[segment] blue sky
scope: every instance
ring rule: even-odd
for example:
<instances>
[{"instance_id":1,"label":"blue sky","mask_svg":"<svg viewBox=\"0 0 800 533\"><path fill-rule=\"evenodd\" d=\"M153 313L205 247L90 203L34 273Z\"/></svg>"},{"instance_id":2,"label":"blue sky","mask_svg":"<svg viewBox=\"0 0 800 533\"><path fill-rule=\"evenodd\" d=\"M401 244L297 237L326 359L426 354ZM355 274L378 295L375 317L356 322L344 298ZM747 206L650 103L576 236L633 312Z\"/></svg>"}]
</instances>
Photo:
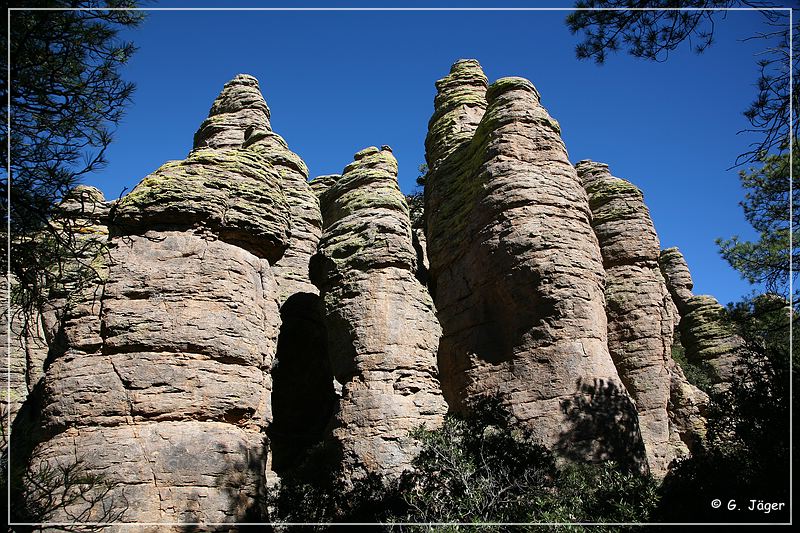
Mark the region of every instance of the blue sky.
<instances>
[{"instance_id":1,"label":"blue sky","mask_svg":"<svg viewBox=\"0 0 800 533\"><path fill-rule=\"evenodd\" d=\"M695 280L695 292L715 295L723 304L738 299L752 290L719 256L714 239L734 235L754 237L738 203L743 197L736 170L726 170L753 139L735 133L748 125L742 113L755 95L756 53L764 43L740 41L761 28L762 17L756 12L731 12L716 24L715 43L701 56L683 47L659 65L623 55L612 56L603 67L575 59L574 47L578 40L564 25L565 12L297 12L176 11L151 13L141 27L126 34L140 49L122 75L137 85L135 97L108 153L110 166L85 181L101 188L109 198L117 197L167 160L184 158L191 147L192 136L224 83L241 71L257 77L272 114L272 126L306 162L312 176L340 172L357 150L370 145L390 144L399 162L401 189L411 191L424 155L425 130L433 108L434 84L458 58L478 58L490 80L512 75L529 78L542 94L542 103L560 123L571 161L589 158L608 163L615 175L628 179L643 190L663 246L679 246L685 254ZM161 2L152 6L267 6L268 2L195 2ZM402 6L431 5L427 2L397 2ZM369 2L349 1L348 7L366 6ZM481 5L464 0L458 6ZM527 4L506 2L506 7Z\"/></svg>"}]
</instances>

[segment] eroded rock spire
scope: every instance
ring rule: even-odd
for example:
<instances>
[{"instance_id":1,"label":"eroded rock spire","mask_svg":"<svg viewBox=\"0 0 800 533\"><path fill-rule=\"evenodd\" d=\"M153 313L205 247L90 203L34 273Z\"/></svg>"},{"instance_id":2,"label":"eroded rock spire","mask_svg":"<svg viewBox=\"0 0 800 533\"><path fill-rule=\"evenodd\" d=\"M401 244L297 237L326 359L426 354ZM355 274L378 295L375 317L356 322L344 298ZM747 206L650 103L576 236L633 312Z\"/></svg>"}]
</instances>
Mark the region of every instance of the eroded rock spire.
<instances>
[{"instance_id":1,"label":"eroded rock spire","mask_svg":"<svg viewBox=\"0 0 800 533\"><path fill-rule=\"evenodd\" d=\"M312 264L313 278L323 296L332 368L337 381L343 385L330 439L341 455L346 476L357 477L370 473L394 477L408 468L418 446L408 432L423 424L430 428L439 427L446 409L437 378L436 351L441 332L429 294L414 276L416 256L412 243L408 208L397 182L397 163L390 151L371 147L359 152L338 179L330 178L320 197L324 223L324 231L317 256Z\"/></svg>"},{"instance_id":2,"label":"eroded rock spire","mask_svg":"<svg viewBox=\"0 0 800 533\"><path fill-rule=\"evenodd\" d=\"M449 74L436 82L437 93L434 104L435 110L430 120L428 132L425 143L427 160L431 169L433 164L441 161L461 143L469 142L486 108L486 91L488 87L488 81L478 61L471 59L462 59L453 64Z\"/></svg>"},{"instance_id":3,"label":"eroded rock spire","mask_svg":"<svg viewBox=\"0 0 800 533\"><path fill-rule=\"evenodd\" d=\"M606 164L585 160L575 166L588 194L592 215L592 226L598 238L606 275L605 293L608 324L608 348L623 382L635 401L650 472L658 477L664 475L671 460L686 453L679 427L684 419L698 420L699 410L690 400L702 393L693 391L683 375L676 370L671 354L674 320L672 303L658 264L660 244L641 191L628 181L612 176ZM682 396L692 396L687 400L670 402L672 389ZM677 409L678 403L684 407L681 413L672 413L671 406ZM701 435L694 434L693 441L698 441Z\"/></svg>"},{"instance_id":4,"label":"eroded rock spire","mask_svg":"<svg viewBox=\"0 0 800 533\"><path fill-rule=\"evenodd\" d=\"M668 287L681 317L679 325L681 340L688 361L703 366L710 371L710 376L715 387L722 390L727 389L734 379L743 340L734 330L725 316L725 310L713 296L705 295L696 295L692 293L693 283L687 264L679 249L673 247L662 251L660 257L660 265Z\"/></svg>"},{"instance_id":5,"label":"eroded rock spire","mask_svg":"<svg viewBox=\"0 0 800 533\"><path fill-rule=\"evenodd\" d=\"M282 257L289 243L290 216L281 174L270 159L250 147L241 148L245 129L231 126L258 121L268 128L266 105L253 78L240 76L226 85L198 135L201 145L184 160L166 163L120 200L111 215L112 229L102 289L78 320L67 320L62 327L74 330L45 373L43 424L52 437L42 444L40 452L52 462L67 464L79 457L91 473L103 472L116 485L111 494L116 502L129 504L120 520L143 522L236 522L246 518L262 495L267 457L265 430L271 419L271 374L280 323L277 288L270 265ZM73 502L64 512L79 516L85 502Z\"/></svg>"},{"instance_id":6,"label":"eroded rock spire","mask_svg":"<svg viewBox=\"0 0 800 533\"><path fill-rule=\"evenodd\" d=\"M252 76L245 74L239 74L226 84L210 109L209 114L195 134L193 145L194 149L217 148L236 148L241 147L245 140L245 133L248 128L270 131L270 111L260 91L258 80Z\"/></svg>"},{"instance_id":7,"label":"eroded rock spire","mask_svg":"<svg viewBox=\"0 0 800 533\"><path fill-rule=\"evenodd\" d=\"M439 83L426 156L431 170L427 176L425 198L431 285L443 331L438 357L445 396L452 409L465 409L473 398L488 394L499 396L518 420L529 425L543 442L564 454L585 459L613 458L638 465L644 458L636 411L608 352L603 292L604 271L597 240L591 227L587 196L567 156L558 124L540 104L538 92L528 79L503 77L487 88L485 113L480 117L479 77L475 73L462 81L452 76ZM477 103L471 111L477 116L450 117L464 94ZM608 424L601 413L615 411L619 423ZM465 64L474 72L478 62L459 62L452 69L457 73Z\"/></svg>"}]
</instances>

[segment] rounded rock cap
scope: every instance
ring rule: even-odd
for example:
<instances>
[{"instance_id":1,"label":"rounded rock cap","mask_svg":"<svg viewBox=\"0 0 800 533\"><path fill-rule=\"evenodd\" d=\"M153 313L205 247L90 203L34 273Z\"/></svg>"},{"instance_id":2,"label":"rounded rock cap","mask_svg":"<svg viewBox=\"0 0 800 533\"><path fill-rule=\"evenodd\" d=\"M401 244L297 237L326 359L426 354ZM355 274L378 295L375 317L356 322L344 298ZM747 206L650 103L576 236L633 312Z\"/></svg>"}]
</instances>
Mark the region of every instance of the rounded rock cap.
<instances>
[{"instance_id":1,"label":"rounded rock cap","mask_svg":"<svg viewBox=\"0 0 800 533\"><path fill-rule=\"evenodd\" d=\"M469 58L462 58L455 61L451 66L450 72L452 73L459 70L474 69L476 68L482 71L482 67L477 59Z\"/></svg>"},{"instance_id":2,"label":"rounded rock cap","mask_svg":"<svg viewBox=\"0 0 800 533\"><path fill-rule=\"evenodd\" d=\"M486 97L488 101L495 99L500 95L507 92L515 90L520 90L529 92L533 95L538 103L540 99L540 94L530 80L520 77L504 77L498 79L488 87Z\"/></svg>"},{"instance_id":3,"label":"rounded rock cap","mask_svg":"<svg viewBox=\"0 0 800 533\"><path fill-rule=\"evenodd\" d=\"M365 157L379 152L380 151L376 146L371 146L358 151L354 156L354 160L359 160Z\"/></svg>"},{"instance_id":4,"label":"rounded rock cap","mask_svg":"<svg viewBox=\"0 0 800 533\"><path fill-rule=\"evenodd\" d=\"M227 86L240 84L243 85L258 85L259 83L257 78L249 74L244 73L240 73L235 76L229 81L225 85Z\"/></svg>"}]
</instances>

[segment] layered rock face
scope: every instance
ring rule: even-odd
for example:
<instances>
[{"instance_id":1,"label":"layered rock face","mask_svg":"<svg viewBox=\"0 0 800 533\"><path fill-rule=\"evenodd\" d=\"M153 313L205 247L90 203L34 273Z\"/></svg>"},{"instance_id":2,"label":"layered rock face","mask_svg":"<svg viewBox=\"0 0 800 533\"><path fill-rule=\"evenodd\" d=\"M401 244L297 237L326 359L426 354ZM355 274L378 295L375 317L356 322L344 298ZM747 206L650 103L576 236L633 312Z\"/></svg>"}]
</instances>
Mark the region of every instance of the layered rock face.
<instances>
[{"instance_id":1,"label":"layered rock face","mask_svg":"<svg viewBox=\"0 0 800 533\"><path fill-rule=\"evenodd\" d=\"M254 77L244 74L239 74L232 80L226 83L222 91L213 103L208 117L202 124L194 136L194 149L221 148L236 148L241 147L245 140L245 132L250 128L266 131L270 131L270 111L261 93L258 81Z\"/></svg>"},{"instance_id":2,"label":"layered rock face","mask_svg":"<svg viewBox=\"0 0 800 533\"><path fill-rule=\"evenodd\" d=\"M3 350L9 350L10 390L11 401L7 406L11 420L27 397L40 382L51 346L55 352L63 350L65 343L74 342L76 337L97 335L97 323L87 323L83 318L97 312L107 270L103 254L108 235L107 225L110 205L97 188L81 185L69 192L56 209L51 223L58 231L65 246L72 250L73 256L65 258L56 282L50 284L49 300L40 308L24 309L16 305L11 306L11 330L10 345L4 345ZM45 279L57 279L54 272L40 273ZM6 376L4 372L0 382L6 390ZM3 321L7 317L4 308Z\"/></svg>"},{"instance_id":3,"label":"layered rock face","mask_svg":"<svg viewBox=\"0 0 800 533\"><path fill-rule=\"evenodd\" d=\"M103 296L76 319L62 322L65 338L63 353L55 357L46 372L43 423L51 437L41 446L41 454L60 463L82 458L92 472L103 472L115 482L114 501L125 506L123 520L145 522L231 522L245 520L263 488L266 459L265 430L271 419L271 367L275 356L279 325L278 290L270 264L280 259L290 242L290 210L275 163L253 148L231 147L220 139L240 138L230 116L246 121L256 110L261 112L259 125L267 124L266 106L251 78L240 76L226 86L197 137L206 138L213 149L195 149L186 160L168 163L149 175L114 208ZM215 121L221 112L227 116L224 121Z\"/></svg>"},{"instance_id":4,"label":"layered rock face","mask_svg":"<svg viewBox=\"0 0 800 533\"><path fill-rule=\"evenodd\" d=\"M41 354L46 357L47 345L43 337L37 316L32 318L35 323L31 325L31 331L26 331L26 318L22 309L15 305L9 306L6 300L8 293L8 280L4 277L0 282L0 291L2 291L2 315L0 315L0 328L4 331L11 331L10 342L4 342L0 350L0 359L6 363L6 369L0 374L0 390L2 394L0 401L0 414L4 420L13 420L31 390L29 378L31 369L40 368L43 361L43 356L39 365L31 364L29 353ZM5 450L8 437L4 423L0 435L0 450Z\"/></svg>"},{"instance_id":5,"label":"layered rock face","mask_svg":"<svg viewBox=\"0 0 800 533\"><path fill-rule=\"evenodd\" d=\"M322 221L318 200L308 182L308 170L301 158L289 150L285 140L274 132L262 130L247 131L247 139L243 146L257 153L278 172L282 181L282 189L286 197L290 221L289 245L284 255L273 264L273 271L278 284L281 304L294 294L303 293L317 294L317 289L309 280L309 260L316 252L322 229Z\"/></svg>"},{"instance_id":6,"label":"layered rock face","mask_svg":"<svg viewBox=\"0 0 800 533\"><path fill-rule=\"evenodd\" d=\"M669 409L672 389L682 400L694 392L672 360L671 353L674 320L671 300L658 264L660 244L641 191L629 182L611 175L607 165L586 160L578 163L576 169L588 194L592 215L592 226L598 238L606 274L605 294L608 323L608 348L623 382L635 401L650 472L656 475L663 475L672 459L684 453L681 438L671 438L671 431L679 431L670 418L690 418L698 412L677 399L672 405L680 411L673 415Z\"/></svg>"},{"instance_id":7,"label":"layered rock face","mask_svg":"<svg viewBox=\"0 0 800 533\"><path fill-rule=\"evenodd\" d=\"M188 157L164 164L118 202L107 202L96 188L77 187L58 208L65 233L82 251L64 266L65 273L27 331L13 314L9 410L26 414L35 449L20 447L34 470L45 463L80 464L112 485L99 506L77 499L50 518L59 521L191 522L231 524L253 518L265 488L285 475L302 475L308 467L341 467L346 482L374 474L394 479L409 467L419 445L409 434L417 427L438 428L447 409L463 412L483 396L497 396L518 422L562 456L583 461L615 460L627 467L662 475L671 459L691 452L704 438L707 396L690 384L670 354L674 327L678 326L689 360L710 365L719 389L730 379L741 340L723 324L723 308L710 296L694 296L688 267L677 248L659 252L659 241L641 192L628 181L612 177L606 165L585 160L573 168L560 135L560 127L541 105L539 93L527 79L503 78L490 85L477 60L460 60L438 84L425 147L428 166L423 213L412 222L397 180L398 166L389 146L360 150L341 175L320 176L309 183L306 164L271 127L269 110L254 77L241 74L226 84L196 134Z\"/></svg>"},{"instance_id":8,"label":"layered rock face","mask_svg":"<svg viewBox=\"0 0 800 533\"><path fill-rule=\"evenodd\" d=\"M739 352L744 342L726 322L724 309L714 297L706 295L696 295L692 294L693 282L686 261L678 248L670 248L662 251L660 258L660 266L675 304L680 314L679 328L681 339L688 361L702 365L709 370L715 389L726 389L735 378L735 369Z\"/></svg>"},{"instance_id":9,"label":"layered rock face","mask_svg":"<svg viewBox=\"0 0 800 533\"><path fill-rule=\"evenodd\" d=\"M426 143L429 171L424 194L431 284L443 332L438 359L445 396L451 408L464 409L472 398L487 394L499 395L517 419L529 425L546 445L553 446L569 456L592 459L613 458L629 463L642 461L642 445L636 412L608 352L603 290L604 271L598 243L591 226L588 199L560 137L560 128L540 104L538 92L528 80L503 77L484 91L486 79L476 60L454 63L450 75L437 83L438 93Z\"/></svg>"},{"instance_id":10,"label":"layered rock face","mask_svg":"<svg viewBox=\"0 0 800 533\"><path fill-rule=\"evenodd\" d=\"M446 409L437 378L436 349L441 330L429 294L414 276L416 256L413 246L407 205L397 183L397 163L387 146L382 150L373 147L360 151L338 179L330 176L324 188L317 183L325 226L318 253L312 263L312 279L320 289L324 304L332 369L336 379L343 387L330 439L339 450L346 477L353 479L372 473L394 477L408 467L418 446L408 433L422 424L432 429L440 425Z\"/></svg>"}]
</instances>

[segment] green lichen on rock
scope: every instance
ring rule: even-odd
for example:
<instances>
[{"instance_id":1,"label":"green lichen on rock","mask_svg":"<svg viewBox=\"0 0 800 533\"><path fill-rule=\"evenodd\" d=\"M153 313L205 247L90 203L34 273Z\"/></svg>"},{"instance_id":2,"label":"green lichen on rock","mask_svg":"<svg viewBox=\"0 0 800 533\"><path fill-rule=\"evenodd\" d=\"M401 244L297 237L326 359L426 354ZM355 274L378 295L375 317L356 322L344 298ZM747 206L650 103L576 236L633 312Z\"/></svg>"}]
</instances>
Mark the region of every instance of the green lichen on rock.
<instances>
[{"instance_id":1,"label":"green lichen on rock","mask_svg":"<svg viewBox=\"0 0 800 533\"><path fill-rule=\"evenodd\" d=\"M589 204L592 211L593 227L607 222L638 218L645 210L642 191L629 182L620 178L610 177L606 179L599 179L586 184L585 188L589 198Z\"/></svg>"},{"instance_id":2,"label":"green lichen on rock","mask_svg":"<svg viewBox=\"0 0 800 533\"><path fill-rule=\"evenodd\" d=\"M612 178L605 180L598 180L590 183L586 187L590 202L590 206L593 211L616 199L625 198L629 198L643 203L643 195L640 189L629 182L619 178Z\"/></svg>"},{"instance_id":3,"label":"green lichen on rock","mask_svg":"<svg viewBox=\"0 0 800 533\"><path fill-rule=\"evenodd\" d=\"M533 84L528 79L520 77L504 77L498 79L489 86L486 93L487 100L491 102L502 94L514 90L521 90L531 92L534 96L537 102L540 100L540 94Z\"/></svg>"},{"instance_id":4,"label":"green lichen on rock","mask_svg":"<svg viewBox=\"0 0 800 533\"><path fill-rule=\"evenodd\" d=\"M333 262L329 266L341 273L352 269L363 270L388 263L402 264L411 269L415 263L416 256L412 246L408 206L397 182L397 161L388 149L380 150L374 147L370 147L355 154L355 161L347 165L342 175L338 178L327 176L325 186L319 194L323 220L324 233L319 246L320 254ZM313 181L321 183L320 179Z\"/></svg>"},{"instance_id":5,"label":"green lichen on rock","mask_svg":"<svg viewBox=\"0 0 800 533\"><path fill-rule=\"evenodd\" d=\"M471 59L462 59L453 64L449 74L436 82L437 94L434 100L435 109L429 123L425 144L429 167L433 169L431 162L441 160L461 143L470 141L474 130L483 115L487 105L486 96L488 81L478 61Z\"/></svg>"},{"instance_id":6,"label":"green lichen on rock","mask_svg":"<svg viewBox=\"0 0 800 533\"><path fill-rule=\"evenodd\" d=\"M223 238L248 244L253 251L271 260L278 260L287 244L289 227L288 205L281 184L281 177L272 164L256 151L248 149L226 149L222 150L195 150L183 161L167 163L148 176L118 203L114 223L123 231L137 231L155 226L187 226L203 224Z\"/></svg>"},{"instance_id":7,"label":"green lichen on rock","mask_svg":"<svg viewBox=\"0 0 800 533\"><path fill-rule=\"evenodd\" d=\"M733 378L739 352L742 348L743 342L728 319L726 311L713 296L697 295L690 298L686 303L679 327L682 341L686 351L687 360L696 364L705 363L712 369L712 379L715 384L729 384Z\"/></svg>"},{"instance_id":8,"label":"green lichen on rock","mask_svg":"<svg viewBox=\"0 0 800 533\"><path fill-rule=\"evenodd\" d=\"M285 140L279 135L271 131L261 130L254 130L245 140L241 148L252 150L262 156L267 162L280 171L282 166L296 171L302 175L305 180L308 176L308 168L302 159L296 154L290 150Z\"/></svg>"},{"instance_id":9,"label":"green lichen on rock","mask_svg":"<svg viewBox=\"0 0 800 533\"><path fill-rule=\"evenodd\" d=\"M258 81L250 75L240 74L226 84L212 105L208 117L201 125L194 137L194 149L217 148L233 148L240 147L245 139L245 131L252 127L263 130L270 130L270 111L260 91Z\"/></svg>"}]
</instances>

